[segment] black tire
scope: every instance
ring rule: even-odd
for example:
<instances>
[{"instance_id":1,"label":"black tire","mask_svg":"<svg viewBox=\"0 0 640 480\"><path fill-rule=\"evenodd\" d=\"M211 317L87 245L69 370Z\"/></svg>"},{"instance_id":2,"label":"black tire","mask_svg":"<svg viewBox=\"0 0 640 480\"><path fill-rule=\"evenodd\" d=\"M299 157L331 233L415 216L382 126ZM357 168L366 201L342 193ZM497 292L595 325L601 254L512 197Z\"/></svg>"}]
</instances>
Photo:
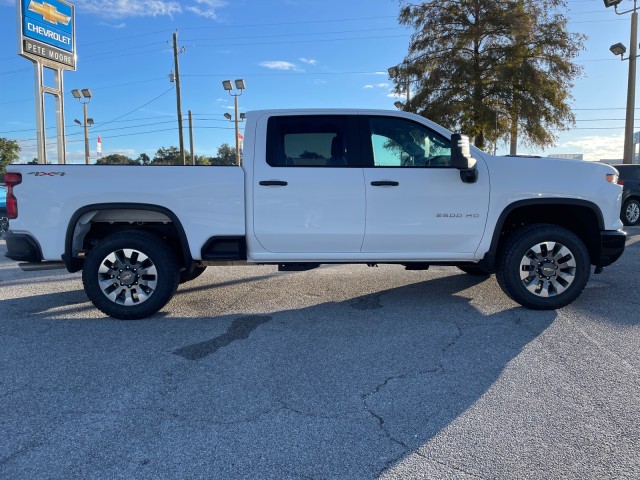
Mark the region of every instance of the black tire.
<instances>
[{"instance_id":1,"label":"black tire","mask_svg":"<svg viewBox=\"0 0 640 480\"><path fill-rule=\"evenodd\" d=\"M179 280L179 269L175 255L166 243L154 235L143 231L128 231L113 234L105 238L92 249L87 256L83 269L82 276L85 292L95 307L107 315L119 319L139 319L147 317L155 313L167 304L176 291Z\"/></svg>"},{"instance_id":2,"label":"black tire","mask_svg":"<svg viewBox=\"0 0 640 480\"><path fill-rule=\"evenodd\" d=\"M187 282L193 280L201 275L206 270L206 266L195 266L192 272L188 272L187 270L180 272L179 284L182 284Z\"/></svg>"},{"instance_id":3,"label":"black tire","mask_svg":"<svg viewBox=\"0 0 640 480\"><path fill-rule=\"evenodd\" d=\"M640 202L635 199L628 199L624 204L621 210L621 219L625 226L634 226L640 223Z\"/></svg>"},{"instance_id":4,"label":"black tire","mask_svg":"<svg viewBox=\"0 0 640 480\"><path fill-rule=\"evenodd\" d=\"M463 272L470 275L478 277L486 277L490 276L492 272L480 266L476 265L460 265L456 267Z\"/></svg>"},{"instance_id":5,"label":"black tire","mask_svg":"<svg viewBox=\"0 0 640 480\"><path fill-rule=\"evenodd\" d=\"M499 285L508 296L526 308L537 310L549 310L563 307L574 301L581 293L585 287L590 275L590 256L584 244L573 232L555 225L537 224L524 227L511 235L507 240L499 259L496 275Z\"/></svg>"}]
</instances>

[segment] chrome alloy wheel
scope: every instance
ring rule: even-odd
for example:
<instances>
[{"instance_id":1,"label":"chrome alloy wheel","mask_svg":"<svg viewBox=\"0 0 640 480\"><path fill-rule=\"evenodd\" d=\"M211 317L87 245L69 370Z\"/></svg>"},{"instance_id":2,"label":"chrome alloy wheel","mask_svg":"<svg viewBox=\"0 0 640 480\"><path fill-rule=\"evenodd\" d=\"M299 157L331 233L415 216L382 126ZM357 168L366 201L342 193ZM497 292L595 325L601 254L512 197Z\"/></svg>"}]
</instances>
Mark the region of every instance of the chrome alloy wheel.
<instances>
[{"instance_id":1,"label":"chrome alloy wheel","mask_svg":"<svg viewBox=\"0 0 640 480\"><path fill-rule=\"evenodd\" d=\"M628 203L624 214L628 223L634 226L638 221L640 217L640 206L636 201L632 201Z\"/></svg>"},{"instance_id":2,"label":"chrome alloy wheel","mask_svg":"<svg viewBox=\"0 0 640 480\"><path fill-rule=\"evenodd\" d=\"M548 241L539 243L531 247L522 258L520 264L520 277L527 290L540 297L551 297L562 293L573 283L576 273L576 261L571 251L565 246L557 242Z\"/></svg>"},{"instance_id":3,"label":"chrome alloy wheel","mask_svg":"<svg viewBox=\"0 0 640 480\"><path fill-rule=\"evenodd\" d=\"M147 255L137 250L125 248L114 251L105 257L102 261L98 271L98 281L101 291L108 299L117 304L126 306L137 305L142 303L149 299L156 289L158 277L156 266Z\"/></svg>"}]
</instances>

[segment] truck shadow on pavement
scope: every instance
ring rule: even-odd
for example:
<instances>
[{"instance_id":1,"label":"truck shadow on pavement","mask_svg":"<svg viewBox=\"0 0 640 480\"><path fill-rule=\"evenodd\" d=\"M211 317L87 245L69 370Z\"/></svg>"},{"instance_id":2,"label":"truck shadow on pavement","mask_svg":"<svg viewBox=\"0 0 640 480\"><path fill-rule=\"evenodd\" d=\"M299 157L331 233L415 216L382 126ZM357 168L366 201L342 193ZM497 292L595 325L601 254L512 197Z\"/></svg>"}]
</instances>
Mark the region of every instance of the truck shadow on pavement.
<instances>
[{"instance_id":1,"label":"truck shadow on pavement","mask_svg":"<svg viewBox=\"0 0 640 480\"><path fill-rule=\"evenodd\" d=\"M14 448L0 450L0 474L25 478L45 467L52 477L105 475L105 466L116 464L119 475L134 478L375 478L430 441L484 395L513 359L554 321L556 312L530 312L518 307L483 315L460 293L478 282L467 275L452 275L333 302L320 299L317 305L262 314L167 318L161 314L142 322L111 321L91 316L82 322L54 322L45 339L52 361L46 364L27 362L33 369L29 384L9 393L0 391L0 408L16 411L16 423L5 422L4 444ZM40 295L40 311L32 311L30 321L50 320L53 313L45 311L62 303L73 304L84 298L81 291ZM62 448L66 455L54 464L48 463ZM30 352L12 353L16 364ZM41 392L52 389L45 402ZM40 431L30 438L23 431ZM38 448L21 449L30 442ZM73 380L63 376L72 369ZM284 298L287 292L271 293ZM69 434L78 429L82 436ZM59 311L52 316L61 321Z\"/></svg>"}]
</instances>

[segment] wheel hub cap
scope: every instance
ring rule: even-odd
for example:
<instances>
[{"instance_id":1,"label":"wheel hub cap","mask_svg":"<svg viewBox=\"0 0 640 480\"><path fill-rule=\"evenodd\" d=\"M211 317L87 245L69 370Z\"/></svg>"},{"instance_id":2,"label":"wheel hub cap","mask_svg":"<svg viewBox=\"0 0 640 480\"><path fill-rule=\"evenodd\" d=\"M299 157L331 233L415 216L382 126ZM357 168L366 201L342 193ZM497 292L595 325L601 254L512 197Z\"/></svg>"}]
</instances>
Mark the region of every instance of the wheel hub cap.
<instances>
[{"instance_id":1,"label":"wheel hub cap","mask_svg":"<svg viewBox=\"0 0 640 480\"><path fill-rule=\"evenodd\" d=\"M98 271L98 279L101 290L105 296L115 303L126 306L137 305L149 299L156 289L158 279L156 266L147 255L140 251L133 249L120 249L111 253L104 258Z\"/></svg>"},{"instance_id":2,"label":"wheel hub cap","mask_svg":"<svg viewBox=\"0 0 640 480\"><path fill-rule=\"evenodd\" d=\"M561 294L575 281L576 262L572 252L565 246L558 242L547 241L539 243L531 247L522 258L520 265L520 277L526 289L536 296L549 297Z\"/></svg>"}]
</instances>

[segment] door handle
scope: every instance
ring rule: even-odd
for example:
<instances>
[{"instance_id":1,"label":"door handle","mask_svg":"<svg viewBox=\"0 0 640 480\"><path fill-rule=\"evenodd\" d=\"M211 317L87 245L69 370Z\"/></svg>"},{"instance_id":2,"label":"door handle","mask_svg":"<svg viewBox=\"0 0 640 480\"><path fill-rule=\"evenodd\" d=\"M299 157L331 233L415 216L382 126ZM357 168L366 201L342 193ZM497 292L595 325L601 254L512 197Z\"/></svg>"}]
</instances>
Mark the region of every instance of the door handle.
<instances>
[{"instance_id":1,"label":"door handle","mask_svg":"<svg viewBox=\"0 0 640 480\"><path fill-rule=\"evenodd\" d=\"M371 184L373 186L399 186L399 182L395 181L372 181Z\"/></svg>"},{"instance_id":2,"label":"door handle","mask_svg":"<svg viewBox=\"0 0 640 480\"><path fill-rule=\"evenodd\" d=\"M286 186L289 184L285 181L273 180L268 180L266 181L261 181L260 180L259 185L264 186Z\"/></svg>"}]
</instances>

